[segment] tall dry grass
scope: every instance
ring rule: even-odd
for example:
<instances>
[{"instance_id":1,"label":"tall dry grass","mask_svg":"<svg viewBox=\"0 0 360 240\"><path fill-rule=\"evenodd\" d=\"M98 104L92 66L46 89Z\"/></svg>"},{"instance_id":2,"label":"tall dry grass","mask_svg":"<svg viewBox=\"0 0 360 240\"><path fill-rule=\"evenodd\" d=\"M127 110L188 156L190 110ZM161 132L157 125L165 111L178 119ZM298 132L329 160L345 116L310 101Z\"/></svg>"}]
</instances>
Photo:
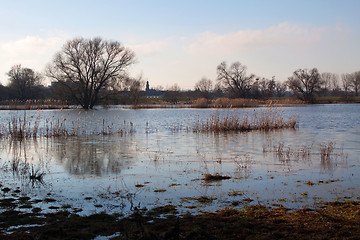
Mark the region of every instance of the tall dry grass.
<instances>
[{"instance_id":1,"label":"tall dry grass","mask_svg":"<svg viewBox=\"0 0 360 240\"><path fill-rule=\"evenodd\" d=\"M226 132L233 131L240 132L256 130L269 130L289 128L295 128L297 122L297 118L293 117L287 120L284 119L283 112L282 110L274 107L270 107L259 111L254 110L251 114L247 111L242 114L236 109L227 109L222 111L218 111L210 116L208 120L204 123L198 122L193 129L194 132Z\"/></svg>"},{"instance_id":2,"label":"tall dry grass","mask_svg":"<svg viewBox=\"0 0 360 240\"><path fill-rule=\"evenodd\" d=\"M205 98L200 98L196 99L192 105L193 108L208 108L209 106L209 100Z\"/></svg>"},{"instance_id":3,"label":"tall dry grass","mask_svg":"<svg viewBox=\"0 0 360 240\"><path fill-rule=\"evenodd\" d=\"M10 121L8 123L8 132L10 137L14 139L20 139L27 138L36 137L38 130L38 125L36 122L32 128L31 124L26 117L26 113L24 113L23 117L12 117Z\"/></svg>"}]
</instances>

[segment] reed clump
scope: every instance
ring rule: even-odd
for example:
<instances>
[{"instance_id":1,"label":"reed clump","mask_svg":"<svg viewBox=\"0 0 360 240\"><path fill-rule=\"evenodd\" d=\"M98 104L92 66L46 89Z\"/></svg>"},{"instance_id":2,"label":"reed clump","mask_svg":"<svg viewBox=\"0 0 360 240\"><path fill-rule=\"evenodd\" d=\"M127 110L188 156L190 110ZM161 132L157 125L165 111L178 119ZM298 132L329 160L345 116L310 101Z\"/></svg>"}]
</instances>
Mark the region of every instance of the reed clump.
<instances>
[{"instance_id":1,"label":"reed clump","mask_svg":"<svg viewBox=\"0 0 360 240\"><path fill-rule=\"evenodd\" d=\"M192 105L193 108L208 108L209 106L209 100L205 98L199 98L197 99L196 99L194 103Z\"/></svg>"},{"instance_id":2,"label":"reed clump","mask_svg":"<svg viewBox=\"0 0 360 240\"><path fill-rule=\"evenodd\" d=\"M18 117L12 117L10 121L8 123L8 132L10 137L14 139L18 139L31 138L31 137L36 138L38 131L39 126L37 121L35 121L35 123L32 127L31 122L29 122L26 116L25 112L23 117L16 118Z\"/></svg>"},{"instance_id":3,"label":"reed clump","mask_svg":"<svg viewBox=\"0 0 360 240\"><path fill-rule=\"evenodd\" d=\"M248 111L241 115L237 110L227 109L224 111L218 111L210 116L208 120L204 123L198 123L193 129L194 132L227 132L231 131L238 132L242 132L256 130L266 130L264 131L279 129L292 128L296 128L297 120L294 116L286 121L284 120L283 111L272 107L270 107L260 111L254 111L251 115Z\"/></svg>"}]
</instances>

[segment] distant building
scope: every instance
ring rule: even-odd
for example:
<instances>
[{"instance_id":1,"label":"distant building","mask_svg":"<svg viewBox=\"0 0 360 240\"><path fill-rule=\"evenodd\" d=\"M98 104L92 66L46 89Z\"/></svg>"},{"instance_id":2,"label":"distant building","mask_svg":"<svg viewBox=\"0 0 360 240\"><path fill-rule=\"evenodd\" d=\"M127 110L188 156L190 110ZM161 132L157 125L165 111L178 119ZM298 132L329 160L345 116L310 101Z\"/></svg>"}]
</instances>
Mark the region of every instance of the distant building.
<instances>
[{"instance_id":1,"label":"distant building","mask_svg":"<svg viewBox=\"0 0 360 240\"><path fill-rule=\"evenodd\" d=\"M146 84L146 90L144 90L148 93L150 90L149 85L149 81L147 81Z\"/></svg>"},{"instance_id":2,"label":"distant building","mask_svg":"<svg viewBox=\"0 0 360 240\"><path fill-rule=\"evenodd\" d=\"M152 89L150 89L149 82L148 80L146 83L146 87L145 92L143 96L145 96L149 98L156 98L163 97L164 95L164 91Z\"/></svg>"}]
</instances>

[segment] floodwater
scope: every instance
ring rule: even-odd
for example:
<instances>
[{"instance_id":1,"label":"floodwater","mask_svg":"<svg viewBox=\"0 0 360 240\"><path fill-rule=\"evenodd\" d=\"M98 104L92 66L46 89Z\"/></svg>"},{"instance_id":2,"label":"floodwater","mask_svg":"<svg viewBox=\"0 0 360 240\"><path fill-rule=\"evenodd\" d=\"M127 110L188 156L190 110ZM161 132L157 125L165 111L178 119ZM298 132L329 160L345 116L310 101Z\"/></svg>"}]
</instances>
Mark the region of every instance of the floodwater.
<instances>
[{"instance_id":1,"label":"floodwater","mask_svg":"<svg viewBox=\"0 0 360 240\"><path fill-rule=\"evenodd\" d=\"M241 133L196 133L192 131L196 124L205 121L214 113L224 114L222 110L208 109L154 109L134 110L116 107L87 111L77 109L33 111L0 111L1 133L5 134L11 119L26 117L27 125L32 129L35 123L38 129L36 133L37 137L19 141L3 137L0 141L0 184L10 188L11 192L2 192L3 197L18 196L28 196L35 202L32 207L40 207L44 213L66 208L83 215L101 212L129 214L135 207L151 209L158 206L171 204L176 206L180 213L212 211L226 207L240 208L244 206L258 203L273 206L281 205L292 208L313 207L324 201L351 199L358 200L360 195L360 104L338 105L315 105L282 108L285 119L296 115L298 122L297 128L272 131L257 131ZM45 137L51 128L61 125L76 135L68 137ZM203 179L206 174L218 174L232 178L219 181L207 182ZM251 114L264 110L260 108L232 111L238 115ZM40 179L30 179L29 175L38 176L44 174ZM40 201L46 198L55 200L51 201Z\"/></svg>"}]
</instances>

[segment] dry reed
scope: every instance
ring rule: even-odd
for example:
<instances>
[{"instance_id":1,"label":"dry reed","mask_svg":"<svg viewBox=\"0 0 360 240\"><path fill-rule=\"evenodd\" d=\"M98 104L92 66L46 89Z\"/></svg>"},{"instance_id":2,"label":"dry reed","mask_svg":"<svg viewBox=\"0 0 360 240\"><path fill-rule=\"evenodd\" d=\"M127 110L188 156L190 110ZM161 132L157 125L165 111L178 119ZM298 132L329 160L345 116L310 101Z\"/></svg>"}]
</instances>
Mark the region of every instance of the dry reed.
<instances>
[{"instance_id":1,"label":"dry reed","mask_svg":"<svg viewBox=\"0 0 360 240\"><path fill-rule=\"evenodd\" d=\"M53 120L45 119L44 123L41 124L42 128L40 128L41 117L39 112L38 116L33 120L34 116L27 117L26 111L22 117L12 117L8 123L8 127L7 131L1 131L0 138L8 137L8 138L16 140L20 140L32 138L47 137L65 137L87 135L111 135L118 134L122 136L126 135L130 135L134 133L135 129L133 123L124 121L123 125L114 125L114 122L108 125L104 119L102 121L102 130L93 129L85 123L79 118L75 121L68 122L66 117L64 116L60 119Z\"/></svg>"},{"instance_id":2,"label":"dry reed","mask_svg":"<svg viewBox=\"0 0 360 240\"><path fill-rule=\"evenodd\" d=\"M205 98L199 98L197 99L196 99L194 103L192 105L193 108L208 108L209 106L209 100Z\"/></svg>"},{"instance_id":3,"label":"dry reed","mask_svg":"<svg viewBox=\"0 0 360 240\"><path fill-rule=\"evenodd\" d=\"M333 152L335 144L333 142L329 142L326 144L320 144L320 150L321 160L322 162L329 161L331 157L331 155Z\"/></svg>"},{"instance_id":4,"label":"dry reed","mask_svg":"<svg viewBox=\"0 0 360 240\"><path fill-rule=\"evenodd\" d=\"M265 104L264 103L264 102L259 100L253 99L236 98L232 99L226 98L219 98L214 101L212 106L215 108L243 108L258 107Z\"/></svg>"},{"instance_id":5,"label":"dry reed","mask_svg":"<svg viewBox=\"0 0 360 240\"><path fill-rule=\"evenodd\" d=\"M298 161L300 160L305 161L311 161L314 156L320 156L321 162L323 164L327 164L332 162L343 161L347 160L347 155L342 148L336 148L335 143L331 141L327 143L322 143L318 145L311 144L298 147L285 146L281 141L278 145L272 145L274 146L268 145L269 146L263 145L263 153L272 152L276 158L278 158L281 162Z\"/></svg>"},{"instance_id":6,"label":"dry reed","mask_svg":"<svg viewBox=\"0 0 360 240\"><path fill-rule=\"evenodd\" d=\"M242 132L256 130L265 130L265 131L277 129L291 128L295 128L297 121L296 117L291 118L287 121L285 121L283 115L283 111L272 107L270 107L259 112L255 111L255 109L251 116L248 111L241 116L239 112L235 110L228 109L224 111L218 111L214 114L212 114L208 120L204 123L198 122L193 129L194 132L230 132L228 131Z\"/></svg>"}]
</instances>

